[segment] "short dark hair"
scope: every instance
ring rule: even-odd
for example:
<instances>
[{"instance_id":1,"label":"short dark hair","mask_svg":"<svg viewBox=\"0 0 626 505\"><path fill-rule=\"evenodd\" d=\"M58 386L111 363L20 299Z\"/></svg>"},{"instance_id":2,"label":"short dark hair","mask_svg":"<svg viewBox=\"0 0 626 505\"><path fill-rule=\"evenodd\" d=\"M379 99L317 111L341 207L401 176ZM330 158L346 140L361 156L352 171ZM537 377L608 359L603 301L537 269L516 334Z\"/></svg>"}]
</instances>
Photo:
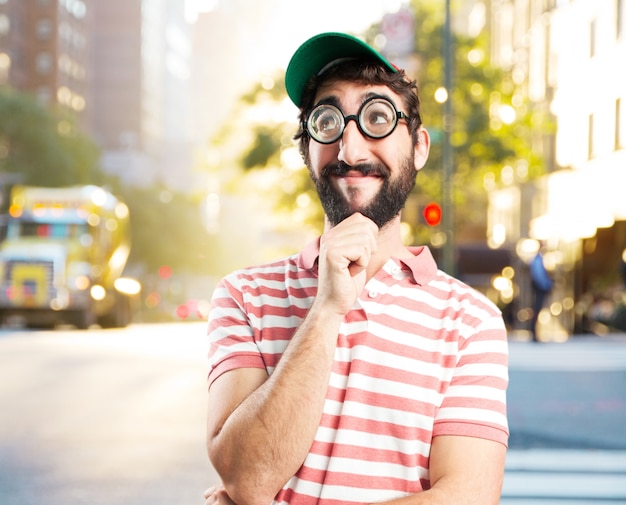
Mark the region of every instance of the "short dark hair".
<instances>
[{"instance_id":1,"label":"short dark hair","mask_svg":"<svg viewBox=\"0 0 626 505\"><path fill-rule=\"evenodd\" d=\"M313 76L307 83L304 89L302 97L299 117L300 127L294 138L299 144L299 149L307 166L309 162L309 149L310 135L302 127L314 105L314 101L317 91L321 86L330 82L347 81L367 85L385 85L402 97L404 103L401 107L409 118L409 128L415 145L418 141L418 131L422 123L418 88L415 80L410 80L402 69L395 74L382 67L377 61L361 60L349 60L332 66L320 75Z\"/></svg>"}]
</instances>

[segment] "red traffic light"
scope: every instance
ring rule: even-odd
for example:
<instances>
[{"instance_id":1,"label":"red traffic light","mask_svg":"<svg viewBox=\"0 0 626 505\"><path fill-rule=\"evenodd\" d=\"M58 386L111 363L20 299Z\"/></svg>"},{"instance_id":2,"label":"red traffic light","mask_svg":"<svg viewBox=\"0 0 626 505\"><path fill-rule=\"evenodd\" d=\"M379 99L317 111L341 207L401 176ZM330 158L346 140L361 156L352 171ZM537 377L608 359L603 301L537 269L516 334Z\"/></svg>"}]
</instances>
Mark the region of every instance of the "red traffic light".
<instances>
[{"instance_id":1,"label":"red traffic light","mask_svg":"<svg viewBox=\"0 0 626 505\"><path fill-rule=\"evenodd\" d=\"M430 202L424 207L423 211L423 215L425 220L428 225L432 226L436 226L440 224L442 217L442 210L439 204L434 202Z\"/></svg>"}]
</instances>

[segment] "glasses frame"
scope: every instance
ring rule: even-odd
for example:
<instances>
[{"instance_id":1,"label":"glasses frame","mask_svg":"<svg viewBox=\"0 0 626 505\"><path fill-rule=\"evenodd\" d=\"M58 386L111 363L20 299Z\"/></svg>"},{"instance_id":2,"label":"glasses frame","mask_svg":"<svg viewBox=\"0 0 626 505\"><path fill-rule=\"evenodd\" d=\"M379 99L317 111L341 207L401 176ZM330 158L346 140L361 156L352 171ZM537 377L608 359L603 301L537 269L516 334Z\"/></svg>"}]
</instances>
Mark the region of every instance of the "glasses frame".
<instances>
[{"instance_id":1,"label":"glasses frame","mask_svg":"<svg viewBox=\"0 0 626 505\"><path fill-rule=\"evenodd\" d=\"M393 102L389 99L380 95L375 95L370 97L362 103L356 114L346 116L340 108L330 103L323 103L315 105L308 115L307 120L302 123L302 129L307 132L310 137L317 142L324 145L328 145L337 142L342 136L350 120L354 120L360 133L368 138L376 140L386 138L394 132L400 119L409 120L409 116L403 112L398 110ZM362 114L367 106L374 100L383 101L390 105L395 113L393 125L389 131L383 135L378 136L368 133L363 127L361 123ZM310 125L310 121L314 114L321 108L327 108L335 111L341 120L339 131L336 137L331 140L320 140L313 131Z\"/></svg>"}]
</instances>

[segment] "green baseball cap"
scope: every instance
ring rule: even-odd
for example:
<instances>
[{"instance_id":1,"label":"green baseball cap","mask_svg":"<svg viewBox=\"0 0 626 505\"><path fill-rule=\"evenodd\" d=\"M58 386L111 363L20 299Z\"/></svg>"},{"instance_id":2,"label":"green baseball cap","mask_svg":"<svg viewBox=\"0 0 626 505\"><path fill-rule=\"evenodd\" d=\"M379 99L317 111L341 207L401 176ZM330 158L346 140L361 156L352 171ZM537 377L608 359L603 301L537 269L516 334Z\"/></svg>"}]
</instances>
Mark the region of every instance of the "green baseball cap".
<instances>
[{"instance_id":1,"label":"green baseball cap","mask_svg":"<svg viewBox=\"0 0 626 505\"><path fill-rule=\"evenodd\" d=\"M358 38L348 34L333 32L329 32L316 35L303 43L292 56L287 68L285 78L285 84L288 95L294 104L300 107L303 92L306 84L311 77L319 74L333 63L343 60L358 58L368 59L377 61L391 72L397 73L399 69L392 64L377 51Z\"/></svg>"}]
</instances>

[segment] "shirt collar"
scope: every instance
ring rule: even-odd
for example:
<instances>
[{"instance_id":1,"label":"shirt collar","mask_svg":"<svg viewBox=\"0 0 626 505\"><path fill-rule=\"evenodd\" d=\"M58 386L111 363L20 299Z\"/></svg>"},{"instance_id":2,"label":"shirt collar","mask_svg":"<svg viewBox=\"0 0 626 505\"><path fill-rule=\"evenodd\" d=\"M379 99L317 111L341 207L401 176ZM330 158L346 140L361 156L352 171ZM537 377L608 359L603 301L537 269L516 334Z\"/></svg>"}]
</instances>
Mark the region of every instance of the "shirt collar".
<instances>
[{"instance_id":1,"label":"shirt collar","mask_svg":"<svg viewBox=\"0 0 626 505\"><path fill-rule=\"evenodd\" d=\"M398 260L411 271L415 283L419 285L425 285L435 278L438 270L436 263L429 248L425 246L408 247L413 257ZM319 255L320 237L311 242L302 250L298 256L297 263L299 267L317 273L317 262Z\"/></svg>"}]
</instances>

